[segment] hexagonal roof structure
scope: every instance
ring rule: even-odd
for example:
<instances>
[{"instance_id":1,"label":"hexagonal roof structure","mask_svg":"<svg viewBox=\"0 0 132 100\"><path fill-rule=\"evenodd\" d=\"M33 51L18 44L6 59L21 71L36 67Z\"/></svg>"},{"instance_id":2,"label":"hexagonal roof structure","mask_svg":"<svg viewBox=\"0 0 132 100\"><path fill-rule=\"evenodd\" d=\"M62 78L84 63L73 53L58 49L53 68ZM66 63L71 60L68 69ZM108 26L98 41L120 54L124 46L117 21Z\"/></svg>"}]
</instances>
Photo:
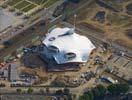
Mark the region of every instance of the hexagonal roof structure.
<instances>
[{"instance_id":1,"label":"hexagonal roof structure","mask_svg":"<svg viewBox=\"0 0 132 100\"><path fill-rule=\"evenodd\" d=\"M92 50L96 48L88 38L84 36L80 35L76 33L75 33L74 29L70 28L56 28L51 31L51 32L47 34L45 39L44 39L43 43L47 48L49 51L50 52L55 51L54 53L50 53L55 60L58 64L62 64L75 62L84 63L82 62L87 62L88 59L90 54L92 51Z\"/></svg>"}]
</instances>

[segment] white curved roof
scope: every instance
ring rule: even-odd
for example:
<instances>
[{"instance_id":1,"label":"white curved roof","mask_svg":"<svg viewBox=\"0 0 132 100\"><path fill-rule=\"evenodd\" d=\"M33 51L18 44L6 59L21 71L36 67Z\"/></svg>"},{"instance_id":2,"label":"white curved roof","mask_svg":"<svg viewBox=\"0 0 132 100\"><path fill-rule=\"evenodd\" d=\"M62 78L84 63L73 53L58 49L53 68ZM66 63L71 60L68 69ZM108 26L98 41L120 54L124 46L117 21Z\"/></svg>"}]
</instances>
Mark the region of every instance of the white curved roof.
<instances>
[{"instance_id":1,"label":"white curved roof","mask_svg":"<svg viewBox=\"0 0 132 100\"><path fill-rule=\"evenodd\" d=\"M47 47L50 46L54 46L58 48L59 50L59 52L53 55L54 58L58 64L62 64L72 62L87 62L89 55L94 48L95 50L95 47L92 43L87 37L74 33L74 31L72 29L68 28L56 28L51 31L51 32L47 34L45 40L43 42ZM66 59L65 54L68 53L72 53L76 54L76 57L73 59ZM69 31L74 34L67 35L63 35L69 32L67 31Z\"/></svg>"}]
</instances>

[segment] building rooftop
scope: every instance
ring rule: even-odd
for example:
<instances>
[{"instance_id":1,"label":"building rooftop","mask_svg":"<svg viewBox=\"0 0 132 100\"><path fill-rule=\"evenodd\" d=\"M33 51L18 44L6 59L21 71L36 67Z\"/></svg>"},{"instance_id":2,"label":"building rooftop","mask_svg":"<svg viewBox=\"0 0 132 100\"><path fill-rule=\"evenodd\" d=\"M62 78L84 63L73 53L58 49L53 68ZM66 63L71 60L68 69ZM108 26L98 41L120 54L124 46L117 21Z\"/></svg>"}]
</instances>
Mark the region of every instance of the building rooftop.
<instances>
[{"instance_id":1,"label":"building rooftop","mask_svg":"<svg viewBox=\"0 0 132 100\"><path fill-rule=\"evenodd\" d=\"M46 37L43 42L46 47L47 47L49 51L47 52L50 54L46 56L48 56L52 55L55 60L58 64L61 64L73 62L87 62L87 61L89 57L89 55L95 47L90 40L86 37L75 33L74 30L75 29L65 28L56 28L51 31L51 32L46 35ZM53 50L57 52L51 53Z\"/></svg>"}]
</instances>

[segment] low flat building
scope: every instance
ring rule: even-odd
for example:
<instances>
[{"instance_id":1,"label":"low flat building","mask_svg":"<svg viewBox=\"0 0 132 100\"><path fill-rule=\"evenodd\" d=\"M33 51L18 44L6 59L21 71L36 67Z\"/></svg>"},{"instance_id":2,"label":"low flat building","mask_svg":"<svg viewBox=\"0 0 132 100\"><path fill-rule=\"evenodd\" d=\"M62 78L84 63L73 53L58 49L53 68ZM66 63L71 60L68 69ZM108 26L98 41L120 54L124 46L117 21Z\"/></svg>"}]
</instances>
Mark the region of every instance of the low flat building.
<instances>
[{"instance_id":1,"label":"low flat building","mask_svg":"<svg viewBox=\"0 0 132 100\"><path fill-rule=\"evenodd\" d=\"M16 81L18 78L18 72L17 67L18 69L18 64L14 63L11 63L8 68L8 80L11 81Z\"/></svg>"}]
</instances>

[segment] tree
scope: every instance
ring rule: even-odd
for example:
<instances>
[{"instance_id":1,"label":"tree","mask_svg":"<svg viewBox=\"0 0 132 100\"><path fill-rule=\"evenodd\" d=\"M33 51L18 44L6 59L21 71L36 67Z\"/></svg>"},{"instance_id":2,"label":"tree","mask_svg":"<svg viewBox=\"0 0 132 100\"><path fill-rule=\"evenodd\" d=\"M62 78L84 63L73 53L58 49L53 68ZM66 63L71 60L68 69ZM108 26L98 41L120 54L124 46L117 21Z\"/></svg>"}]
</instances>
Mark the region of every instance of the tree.
<instances>
[{"instance_id":1,"label":"tree","mask_svg":"<svg viewBox=\"0 0 132 100\"><path fill-rule=\"evenodd\" d=\"M68 88L64 88L63 92L65 92L63 93L67 95L71 92L70 91Z\"/></svg>"},{"instance_id":2,"label":"tree","mask_svg":"<svg viewBox=\"0 0 132 100\"><path fill-rule=\"evenodd\" d=\"M128 84L119 84L118 89L119 87L120 93L124 93L128 92L129 88L130 88Z\"/></svg>"},{"instance_id":3,"label":"tree","mask_svg":"<svg viewBox=\"0 0 132 100\"><path fill-rule=\"evenodd\" d=\"M92 89L93 94L95 98L100 97L100 92L97 87L96 87Z\"/></svg>"},{"instance_id":4,"label":"tree","mask_svg":"<svg viewBox=\"0 0 132 100\"><path fill-rule=\"evenodd\" d=\"M100 93L100 97L104 96L106 92L106 88L102 85L97 85L97 89L98 89Z\"/></svg>"},{"instance_id":5,"label":"tree","mask_svg":"<svg viewBox=\"0 0 132 100\"><path fill-rule=\"evenodd\" d=\"M102 85L97 85L96 87L91 90L88 91L83 94L88 95L89 99L90 100L94 100L95 98L99 98L104 96L106 91L106 88Z\"/></svg>"},{"instance_id":6,"label":"tree","mask_svg":"<svg viewBox=\"0 0 132 100\"><path fill-rule=\"evenodd\" d=\"M46 87L46 93L49 93L50 92L49 87Z\"/></svg>"},{"instance_id":7,"label":"tree","mask_svg":"<svg viewBox=\"0 0 132 100\"><path fill-rule=\"evenodd\" d=\"M6 86L5 83L0 83L0 87L5 87Z\"/></svg>"},{"instance_id":8,"label":"tree","mask_svg":"<svg viewBox=\"0 0 132 100\"><path fill-rule=\"evenodd\" d=\"M33 94L33 89L32 88L28 88L27 93L31 94L32 92Z\"/></svg>"},{"instance_id":9,"label":"tree","mask_svg":"<svg viewBox=\"0 0 132 100\"><path fill-rule=\"evenodd\" d=\"M77 95L76 94L72 94L72 100L76 100L77 99Z\"/></svg>"},{"instance_id":10,"label":"tree","mask_svg":"<svg viewBox=\"0 0 132 100\"><path fill-rule=\"evenodd\" d=\"M43 91L45 90L41 89L38 91L42 94L45 92Z\"/></svg>"},{"instance_id":11,"label":"tree","mask_svg":"<svg viewBox=\"0 0 132 100\"><path fill-rule=\"evenodd\" d=\"M94 98L93 92L91 91L86 92L87 95L89 95L89 100L93 100Z\"/></svg>"},{"instance_id":12,"label":"tree","mask_svg":"<svg viewBox=\"0 0 132 100\"><path fill-rule=\"evenodd\" d=\"M78 98L80 99L78 100L90 100L90 99L89 95L85 94L84 94Z\"/></svg>"},{"instance_id":13,"label":"tree","mask_svg":"<svg viewBox=\"0 0 132 100\"><path fill-rule=\"evenodd\" d=\"M129 85L127 84L112 84L110 85L109 85L107 89L108 89L108 90L111 94L115 94L126 93L129 89Z\"/></svg>"},{"instance_id":14,"label":"tree","mask_svg":"<svg viewBox=\"0 0 132 100\"><path fill-rule=\"evenodd\" d=\"M19 89L16 89L17 94L18 93L22 93L22 91L19 87Z\"/></svg>"},{"instance_id":15,"label":"tree","mask_svg":"<svg viewBox=\"0 0 132 100\"><path fill-rule=\"evenodd\" d=\"M62 95L63 93L64 92L60 89L61 90L57 90L55 94L58 95Z\"/></svg>"}]
</instances>

